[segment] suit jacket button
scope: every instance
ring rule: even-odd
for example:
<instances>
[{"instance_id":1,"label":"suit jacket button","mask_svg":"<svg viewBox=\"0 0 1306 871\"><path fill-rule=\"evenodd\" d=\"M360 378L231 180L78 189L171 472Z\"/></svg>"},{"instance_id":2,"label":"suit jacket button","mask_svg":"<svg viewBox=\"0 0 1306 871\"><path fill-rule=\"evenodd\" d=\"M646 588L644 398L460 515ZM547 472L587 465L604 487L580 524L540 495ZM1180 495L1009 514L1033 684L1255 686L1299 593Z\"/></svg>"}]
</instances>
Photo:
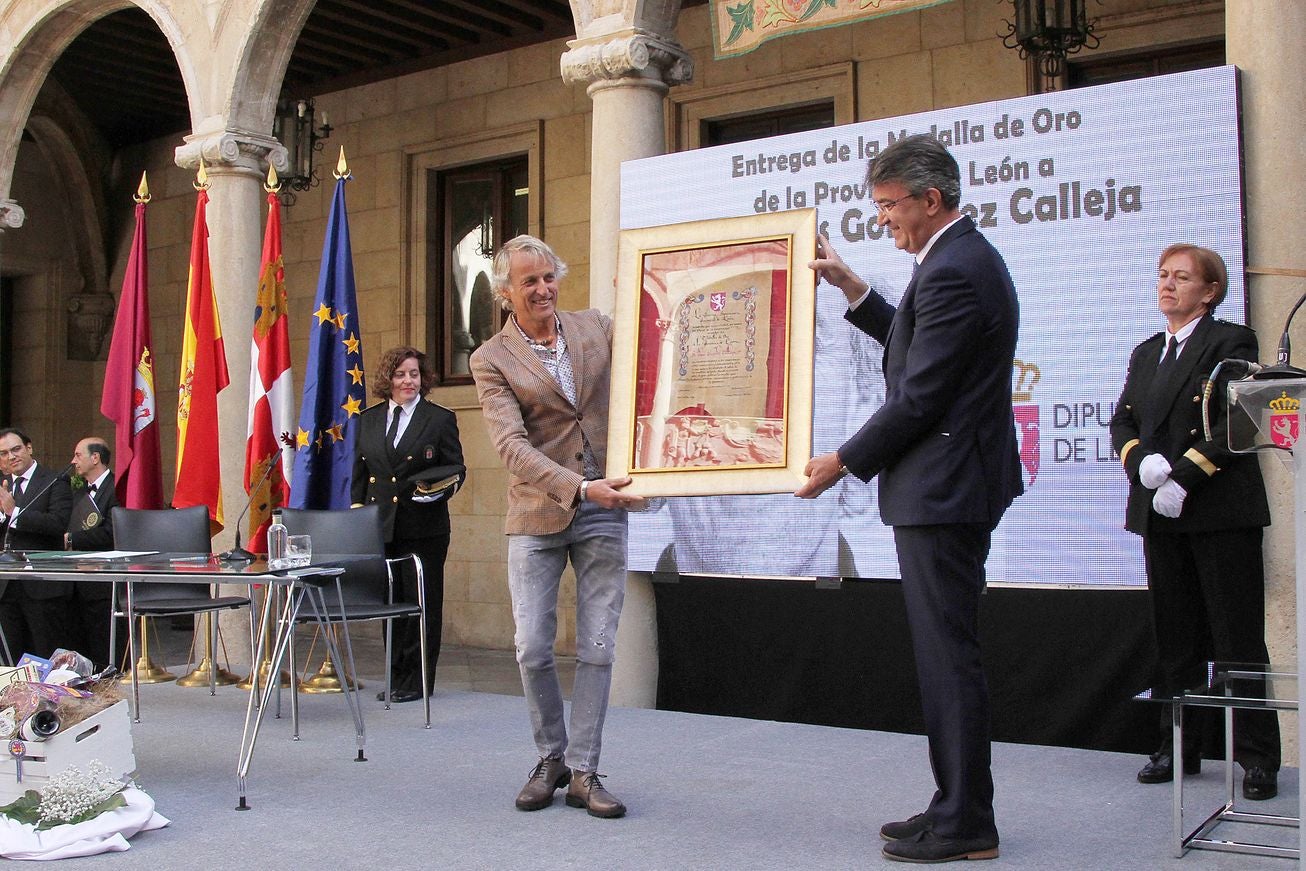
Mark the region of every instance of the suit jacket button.
<instances>
[{"instance_id":1,"label":"suit jacket button","mask_svg":"<svg viewBox=\"0 0 1306 871\"><path fill-rule=\"evenodd\" d=\"M369 479L369 483L376 483L376 477L374 476L370 476Z\"/></svg>"},{"instance_id":2,"label":"suit jacket button","mask_svg":"<svg viewBox=\"0 0 1306 871\"><path fill-rule=\"evenodd\" d=\"M397 503L399 500L397 496L397 495L393 497L392 498L392 502Z\"/></svg>"},{"instance_id":3,"label":"suit jacket button","mask_svg":"<svg viewBox=\"0 0 1306 871\"><path fill-rule=\"evenodd\" d=\"M583 461L583 452L579 452L575 455L575 459L578 461Z\"/></svg>"},{"instance_id":4,"label":"suit jacket button","mask_svg":"<svg viewBox=\"0 0 1306 871\"><path fill-rule=\"evenodd\" d=\"M576 415L576 419L579 423L579 421L583 421L583 414L579 413Z\"/></svg>"},{"instance_id":5,"label":"suit jacket button","mask_svg":"<svg viewBox=\"0 0 1306 871\"><path fill-rule=\"evenodd\" d=\"M1193 403L1197 403L1201 401L1201 396L1199 395L1194 395L1192 399Z\"/></svg>"},{"instance_id":6,"label":"suit jacket button","mask_svg":"<svg viewBox=\"0 0 1306 871\"><path fill-rule=\"evenodd\" d=\"M1191 429L1193 430L1190 430L1190 436L1197 436L1199 431L1195 429Z\"/></svg>"},{"instance_id":7,"label":"suit jacket button","mask_svg":"<svg viewBox=\"0 0 1306 871\"><path fill-rule=\"evenodd\" d=\"M397 483L397 481L396 477L392 476L390 480L392 484L393 483Z\"/></svg>"}]
</instances>

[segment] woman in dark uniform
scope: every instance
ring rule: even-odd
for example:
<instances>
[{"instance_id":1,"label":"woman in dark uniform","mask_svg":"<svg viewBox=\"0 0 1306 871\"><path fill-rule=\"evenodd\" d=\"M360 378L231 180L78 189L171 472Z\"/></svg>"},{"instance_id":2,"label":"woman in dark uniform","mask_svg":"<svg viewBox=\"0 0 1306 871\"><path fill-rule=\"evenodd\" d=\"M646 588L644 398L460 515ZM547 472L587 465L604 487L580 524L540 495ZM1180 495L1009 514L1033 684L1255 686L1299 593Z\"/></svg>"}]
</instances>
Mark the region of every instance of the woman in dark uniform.
<instances>
[{"instance_id":1,"label":"woman in dark uniform","mask_svg":"<svg viewBox=\"0 0 1306 871\"><path fill-rule=\"evenodd\" d=\"M450 540L448 501L466 479L455 413L424 398L437 381L424 353L410 346L389 348L381 357L372 390L383 400L361 414L351 486L351 500L355 508L374 503L380 506L388 556L417 555L423 564L427 613L428 674L432 690L441 639L444 564ZM404 702L422 698L419 623L416 617L398 619L393 628L391 702ZM416 579L410 567L404 568L397 597L409 602L417 602Z\"/></svg>"},{"instance_id":2,"label":"woman in dark uniform","mask_svg":"<svg viewBox=\"0 0 1306 871\"><path fill-rule=\"evenodd\" d=\"M1258 459L1254 454L1233 454L1227 446L1227 416L1222 403L1212 402L1211 438L1207 440L1202 420L1202 392L1217 363L1229 359L1256 361L1258 346L1253 330L1212 316L1227 293L1227 266L1216 252L1191 244L1170 245L1160 256L1156 293L1167 327L1138 346L1132 354L1125 385L1110 424L1111 437L1130 482L1125 528L1142 536L1145 567L1151 596L1159 663L1158 692L1168 697L1204 681L1206 661L1268 664L1264 633L1265 618L1262 534L1270 516ZM1234 759L1244 767L1243 796L1260 801L1276 796L1281 753L1277 717L1273 710L1239 710L1234 713ZM1137 775L1142 783L1170 782L1179 763L1187 775L1199 772L1202 732L1215 726L1210 708L1192 716L1184 747L1174 749L1169 709L1161 722L1162 745ZM1221 383L1211 396L1225 394Z\"/></svg>"}]
</instances>

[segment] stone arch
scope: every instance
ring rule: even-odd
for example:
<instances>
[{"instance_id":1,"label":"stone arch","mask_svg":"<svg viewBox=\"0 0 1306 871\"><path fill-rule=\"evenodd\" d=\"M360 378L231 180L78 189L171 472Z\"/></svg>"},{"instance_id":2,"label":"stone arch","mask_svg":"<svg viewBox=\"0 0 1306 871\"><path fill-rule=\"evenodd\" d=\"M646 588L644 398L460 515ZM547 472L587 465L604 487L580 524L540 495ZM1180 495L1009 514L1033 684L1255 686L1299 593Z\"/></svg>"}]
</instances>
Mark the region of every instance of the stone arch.
<instances>
[{"instance_id":1,"label":"stone arch","mask_svg":"<svg viewBox=\"0 0 1306 871\"><path fill-rule=\"evenodd\" d=\"M0 32L13 48L0 59L0 203L8 198L20 139L37 96L58 56L89 25L110 14L135 6L149 14L171 45L190 102L192 123L196 120L204 91L196 71L193 46L208 44L208 40L197 40L185 31L181 21L202 22L206 20L201 9L193 7L191 15L178 14L191 7L191 0L170 3L156 0L17 0L10 3L8 13L0 19Z\"/></svg>"},{"instance_id":2,"label":"stone arch","mask_svg":"<svg viewBox=\"0 0 1306 871\"><path fill-rule=\"evenodd\" d=\"M230 47L221 54L235 58L234 69L223 107L228 129L243 130L267 135L271 133L277 101L288 63L303 26L317 0L263 0L253 21L242 20L238 31L228 35L225 31L225 21L221 22L218 43Z\"/></svg>"}]
</instances>

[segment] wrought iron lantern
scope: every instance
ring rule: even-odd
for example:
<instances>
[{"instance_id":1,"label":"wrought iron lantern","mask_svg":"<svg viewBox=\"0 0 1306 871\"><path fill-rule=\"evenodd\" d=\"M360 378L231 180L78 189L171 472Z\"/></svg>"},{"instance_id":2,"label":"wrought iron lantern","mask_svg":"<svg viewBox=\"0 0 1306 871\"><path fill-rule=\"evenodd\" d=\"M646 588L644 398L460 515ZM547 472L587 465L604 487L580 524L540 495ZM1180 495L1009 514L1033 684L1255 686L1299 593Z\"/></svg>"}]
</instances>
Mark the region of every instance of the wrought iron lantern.
<instances>
[{"instance_id":1,"label":"wrought iron lantern","mask_svg":"<svg viewBox=\"0 0 1306 871\"><path fill-rule=\"evenodd\" d=\"M332 128L327 121L327 114L323 112L320 126L315 123L315 102L310 98L297 100L284 99L278 102L273 131L274 137L286 148L289 166L288 171L280 176L283 202L287 205L293 204L295 195L289 191L305 191L318 184L320 180L314 165L314 155L323 150L325 140L329 138Z\"/></svg>"},{"instance_id":2,"label":"wrought iron lantern","mask_svg":"<svg viewBox=\"0 0 1306 871\"><path fill-rule=\"evenodd\" d=\"M1100 43L1100 38L1094 34L1095 23L1088 20L1086 10L1086 0L1013 0L1015 22L1004 21L1009 31L1002 35L1004 46L1018 50L1021 59L1034 58L1041 73L1050 80L1060 76L1065 58L1085 47L1096 49Z\"/></svg>"}]
</instances>

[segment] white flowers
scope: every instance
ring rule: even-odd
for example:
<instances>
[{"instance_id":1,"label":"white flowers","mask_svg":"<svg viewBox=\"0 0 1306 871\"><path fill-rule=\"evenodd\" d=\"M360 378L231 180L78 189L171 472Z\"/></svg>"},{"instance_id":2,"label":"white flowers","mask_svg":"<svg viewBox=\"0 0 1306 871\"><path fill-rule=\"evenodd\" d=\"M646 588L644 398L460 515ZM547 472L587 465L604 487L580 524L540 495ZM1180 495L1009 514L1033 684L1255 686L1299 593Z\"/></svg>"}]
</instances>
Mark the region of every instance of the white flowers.
<instances>
[{"instance_id":1,"label":"white flowers","mask_svg":"<svg viewBox=\"0 0 1306 871\"><path fill-rule=\"evenodd\" d=\"M108 767L98 760L92 760L84 774L77 766L69 766L52 776L41 793L41 798L37 811L42 827L80 821L88 818L87 813L98 808L99 813L112 807L100 807L124 789L125 785L120 779L114 777Z\"/></svg>"}]
</instances>

